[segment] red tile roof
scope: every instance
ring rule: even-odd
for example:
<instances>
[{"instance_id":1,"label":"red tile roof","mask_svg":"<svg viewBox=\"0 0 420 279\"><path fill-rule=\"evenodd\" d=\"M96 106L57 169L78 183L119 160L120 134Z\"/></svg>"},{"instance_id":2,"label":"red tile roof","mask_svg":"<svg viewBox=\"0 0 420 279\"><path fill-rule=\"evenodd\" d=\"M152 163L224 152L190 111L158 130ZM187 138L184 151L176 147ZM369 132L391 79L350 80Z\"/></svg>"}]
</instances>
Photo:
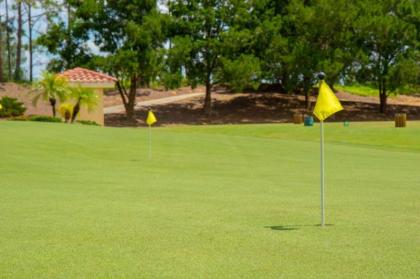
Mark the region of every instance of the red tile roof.
<instances>
[{"instance_id":1,"label":"red tile roof","mask_svg":"<svg viewBox=\"0 0 420 279\"><path fill-rule=\"evenodd\" d=\"M96 83L111 82L115 82L118 80L117 79L111 76L90 70L78 67L73 69L71 69L63 72L59 75L66 77L69 81L70 82L77 82Z\"/></svg>"}]
</instances>

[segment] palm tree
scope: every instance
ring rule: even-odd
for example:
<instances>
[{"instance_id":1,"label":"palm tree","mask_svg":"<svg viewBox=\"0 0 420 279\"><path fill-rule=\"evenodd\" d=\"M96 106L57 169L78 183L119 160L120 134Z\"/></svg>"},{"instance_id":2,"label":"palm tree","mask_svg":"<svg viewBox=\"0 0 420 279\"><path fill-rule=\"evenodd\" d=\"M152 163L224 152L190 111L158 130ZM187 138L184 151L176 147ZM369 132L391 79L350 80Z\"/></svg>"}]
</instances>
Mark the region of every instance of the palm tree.
<instances>
[{"instance_id":1,"label":"palm tree","mask_svg":"<svg viewBox=\"0 0 420 279\"><path fill-rule=\"evenodd\" d=\"M60 102L64 102L67 99L69 92L68 82L66 78L62 76L53 73L45 72L42 77L40 81L35 84L35 90L39 92L33 100L34 105L36 105L40 98L44 100L44 101L49 102L52 108L52 112L54 117L56 116L56 108L57 98Z\"/></svg>"},{"instance_id":2,"label":"palm tree","mask_svg":"<svg viewBox=\"0 0 420 279\"><path fill-rule=\"evenodd\" d=\"M85 107L90 111L91 111L97 106L98 102L98 97L94 91L94 90L90 88L83 87L79 86L70 88L71 93L71 97L76 100L76 104L74 105L71 120L72 124L74 122L79 112L81 107Z\"/></svg>"}]
</instances>

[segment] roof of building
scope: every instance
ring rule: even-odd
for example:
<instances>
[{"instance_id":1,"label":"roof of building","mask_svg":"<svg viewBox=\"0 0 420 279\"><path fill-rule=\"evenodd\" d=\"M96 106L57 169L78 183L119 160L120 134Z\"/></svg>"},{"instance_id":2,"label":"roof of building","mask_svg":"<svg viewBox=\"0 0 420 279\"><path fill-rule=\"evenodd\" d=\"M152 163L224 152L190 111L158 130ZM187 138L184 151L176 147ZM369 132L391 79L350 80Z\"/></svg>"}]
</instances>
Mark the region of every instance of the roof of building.
<instances>
[{"instance_id":1,"label":"roof of building","mask_svg":"<svg viewBox=\"0 0 420 279\"><path fill-rule=\"evenodd\" d=\"M65 77L70 81L68 82L87 83L110 83L110 82L114 83L118 80L117 79L111 76L105 74L90 70L84 68L76 67L76 68L65 71L60 74L60 75Z\"/></svg>"}]
</instances>

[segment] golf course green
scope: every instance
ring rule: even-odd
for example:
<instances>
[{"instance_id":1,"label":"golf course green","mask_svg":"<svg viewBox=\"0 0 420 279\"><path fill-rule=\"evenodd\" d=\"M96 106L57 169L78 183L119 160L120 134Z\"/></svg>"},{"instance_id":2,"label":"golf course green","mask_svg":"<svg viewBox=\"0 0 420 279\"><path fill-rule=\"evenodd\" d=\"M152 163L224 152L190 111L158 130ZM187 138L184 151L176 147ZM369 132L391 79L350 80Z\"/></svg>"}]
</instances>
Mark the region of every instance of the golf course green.
<instances>
[{"instance_id":1,"label":"golf course green","mask_svg":"<svg viewBox=\"0 0 420 279\"><path fill-rule=\"evenodd\" d=\"M407 128L394 128L392 122L350 123L350 127L343 127L342 123L325 123L326 186L326 227L320 228L319 151L319 126L309 127L285 124L153 127L153 158L148 160L148 130L144 128L107 128L77 125L0 121L0 278L420 278L420 122L409 122Z\"/></svg>"}]
</instances>

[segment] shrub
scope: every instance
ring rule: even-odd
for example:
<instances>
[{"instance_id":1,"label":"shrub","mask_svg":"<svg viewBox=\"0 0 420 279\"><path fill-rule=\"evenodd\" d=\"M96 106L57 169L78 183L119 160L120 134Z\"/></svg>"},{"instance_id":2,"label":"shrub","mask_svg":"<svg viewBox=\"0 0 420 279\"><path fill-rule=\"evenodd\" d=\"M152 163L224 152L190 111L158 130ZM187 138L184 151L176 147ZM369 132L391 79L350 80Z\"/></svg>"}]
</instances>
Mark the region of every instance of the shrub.
<instances>
[{"instance_id":1,"label":"shrub","mask_svg":"<svg viewBox=\"0 0 420 279\"><path fill-rule=\"evenodd\" d=\"M0 109L0 117L15 117L23 115L26 110L25 106L15 98L11 98L6 96L0 100L0 103L2 107L2 109Z\"/></svg>"},{"instance_id":2,"label":"shrub","mask_svg":"<svg viewBox=\"0 0 420 279\"><path fill-rule=\"evenodd\" d=\"M66 123L70 121L73 113L74 106L72 104L68 104L69 103L65 104L61 104L59 108L59 111L61 115L64 119Z\"/></svg>"},{"instance_id":3,"label":"shrub","mask_svg":"<svg viewBox=\"0 0 420 279\"><path fill-rule=\"evenodd\" d=\"M161 80L163 85L166 89L167 90L171 89L169 90L175 89L181 87L183 78L180 72L174 73L164 72L161 76Z\"/></svg>"},{"instance_id":4,"label":"shrub","mask_svg":"<svg viewBox=\"0 0 420 279\"><path fill-rule=\"evenodd\" d=\"M40 116L31 116L29 119L30 121L45 122L61 123L62 122L61 118L49 116L38 115Z\"/></svg>"},{"instance_id":5,"label":"shrub","mask_svg":"<svg viewBox=\"0 0 420 279\"><path fill-rule=\"evenodd\" d=\"M77 120L76 122L81 124L84 125L100 126L99 124L94 121L86 120Z\"/></svg>"}]
</instances>

